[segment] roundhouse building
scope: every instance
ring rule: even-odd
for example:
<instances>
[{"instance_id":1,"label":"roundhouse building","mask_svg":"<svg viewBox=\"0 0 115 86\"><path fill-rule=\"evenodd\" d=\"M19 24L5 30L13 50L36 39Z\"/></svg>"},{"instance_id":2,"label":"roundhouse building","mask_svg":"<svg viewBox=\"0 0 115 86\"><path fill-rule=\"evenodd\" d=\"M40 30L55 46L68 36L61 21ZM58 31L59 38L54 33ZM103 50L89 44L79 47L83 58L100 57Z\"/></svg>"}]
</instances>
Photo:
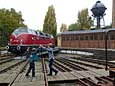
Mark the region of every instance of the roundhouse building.
<instances>
[{"instance_id":1,"label":"roundhouse building","mask_svg":"<svg viewBox=\"0 0 115 86\"><path fill-rule=\"evenodd\" d=\"M79 48L105 48L105 38L106 32L108 32L109 30L108 37L108 48L113 49L115 48L115 28L111 29L106 29L90 30L86 30L72 31L68 31L62 32L58 34L58 46L60 47L64 47Z\"/></svg>"}]
</instances>

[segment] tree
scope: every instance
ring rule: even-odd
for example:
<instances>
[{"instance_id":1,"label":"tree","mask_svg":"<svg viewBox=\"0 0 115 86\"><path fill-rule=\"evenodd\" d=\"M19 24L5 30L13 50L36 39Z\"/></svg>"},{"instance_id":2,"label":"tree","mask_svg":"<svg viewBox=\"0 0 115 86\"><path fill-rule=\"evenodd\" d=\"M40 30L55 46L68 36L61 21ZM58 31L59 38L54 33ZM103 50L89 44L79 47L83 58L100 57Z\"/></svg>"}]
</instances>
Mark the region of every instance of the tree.
<instances>
[{"instance_id":1,"label":"tree","mask_svg":"<svg viewBox=\"0 0 115 86\"><path fill-rule=\"evenodd\" d=\"M52 5L48 7L48 10L45 17L43 27L43 32L48 33L53 35L56 41L57 26L55 14L55 10L53 6L54 5Z\"/></svg>"},{"instance_id":2,"label":"tree","mask_svg":"<svg viewBox=\"0 0 115 86\"><path fill-rule=\"evenodd\" d=\"M79 30L80 29L77 23L74 23L68 26L70 27L67 29L72 30Z\"/></svg>"},{"instance_id":3,"label":"tree","mask_svg":"<svg viewBox=\"0 0 115 86\"><path fill-rule=\"evenodd\" d=\"M60 29L60 33L61 32L67 31L67 25L66 24L62 24Z\"/></svg>"},{"instance_id":4,"label":"tree","mask_svg":"<svg viewBox=\"0 0 115 86\"><path fill-rule=\"evenodd\" d=\"M21 27L26 27L28 26L23 23L24 19L23 21L21 12L16 12L15 9L11 8L10 10L8 9L3 8L5 9L0 9L0 33L1 31L0 38L1 42L2 40L1 44L4 45L2 44L6 45L9 39L8 36L9 38L9 36L16 28Z\"/></svg>"},{"instance_id":5,"label":"tree","mask_svg":"<svg viewBox=\"0 0 115 86\"><path fill-rule=\"evenodd\" d=\"M84 9L78 12L78 18L77 23L79 28L82 29L90 29L93 24L93 21L89 15L87 7L86 9Z\"/></svg>"}]
</instances>

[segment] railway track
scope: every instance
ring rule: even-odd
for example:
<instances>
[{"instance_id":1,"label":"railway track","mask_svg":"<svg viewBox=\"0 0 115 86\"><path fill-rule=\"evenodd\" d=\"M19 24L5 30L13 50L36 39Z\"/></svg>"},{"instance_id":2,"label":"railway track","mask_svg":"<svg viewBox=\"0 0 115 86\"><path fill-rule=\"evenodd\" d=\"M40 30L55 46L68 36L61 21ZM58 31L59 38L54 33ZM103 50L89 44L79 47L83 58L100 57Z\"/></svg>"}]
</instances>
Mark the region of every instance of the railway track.
<instances>
[{"instance_id":1,"label":"railway track","mask_svg":"<svg viewBox=\"0 0 115 86\"><path fill-rule=\"evenodd\" d=\"M113 78L107 77L104 76L99 73L96 72L91 69L95 69L93 68L98 69L103 69L104 66L98 66L84 63L81 61L82 62L76 61L74 61L76 60L72 58L72 59L59 58L55 60L55 64L54 64L59 70L63 72L67 72L68 70L68 72L72 71L77 72L74 74L73 72L72 74L77 77L78 84L81 86L115 86L113 85L114 79ZM93 77L87 77L84 75L78 72L79 71L85 71L85 73L92 76ZM79 79L76 74L77 73L79 75L80 75L85 78L82 79ZM88 66L90 67L85 67ZM76 70L78 71L75 71Z\"/></svg>"},{"instance_id":2,"label":"railway track","mask_svg":"<svg viewBox=\"0 0 115 86\"><path fill-rule=\"evenodd\" d=\"M27 65L29 61L29 59L20 59L19 61L19 59L12 56L10 57L9 55L7 56L4 55L1 59L0 57L0 71L1 77L3 75L7 75L3 77L5 77L6 79L7 76L10 77L9 73L10 75L11 73L11 78L12 76L11 80L7 81L3 81L3 83L0 83L0 86L14 86L14 84L16 84L18 79L24 74L24 77L26 72L27 72L27 69L28 65ZM48 86L47 76L46 72L47 74L47 72L46 68L47 70L46 65L43 58L41 61L42 65L40 68L41 69L43 69L40 73L37 69L38 73L38 74L41 73L39 74L41 75L36 75L42 77L40 76L44 75L44 78L45 86ZM30 79L30 81L33 81L38 78L34 77L36 78L31 77L29 78L28 79L29 80ZM39 55L41 55L43 54L43 56L47 56L46 55L44 55L48 53L43 53ZM27 79L27 77L24 78L26 78ZM42 73L43 71L43 74ZM2 79L1 80L2 82Z\"/></svg>"},{"instance_id":3,"label":"railway track","mask_svg":"<svg viewBox=\"0 0 115 86\"><path fill-rule=\"evenodd\" d=\"M12 85L15 81L21 72L23 72L23 71L27 65L29 60L28 59L18 72L14 77L12 80L8 85L8 86L12 86Z\"/></svg>"},{"instance_id":4,"label":"railway track","mask_svg":"<svg viewBox=\"0 0 115 86\"><path fill-rule=\"evenodd\" d=\"M84 57L78 58L73 57L73 59L85 61L85 62L96 63L96 64L105 66L106 64L106 60L94 59L93 57L87 58ZM107 62L109 67L112 68L110 67L115 67L115 63L109 61Z\"/></svg>"},{"instance_id":5,"label":"railway track","mask_svg":"<svg viewBox=\"0 0 115 86\"><path fill-rule=\"evenodd\" d=\"M76 84L79 86L114 86L113 84L114 80L113 78L107 77L104 76L99 73L96 73L98 72L91 70L94 69L103 69L104 67L105 66L98 64L98 66L96 62L95 65L92 61L90 62L86 57L86 60L83 59L83 60L79 58L71 57L66 57L62 58L57 58L55 59L55 63L54 65L62 72L69 72L78 79L76 79ZM15 62L14 58L12 61L11 59L11 63L13 63L12 65L7 65L8 68L3 67L3 69L4 70L0 70L0 73L4 73L7 74L5 73L11 74L15 73L15 75L12 80L9 84L10 85L4 85L7 86L12 86L13 84L22 72L26 72L25 70L27 66L28 62L28 60L19 60ZM48 80L47 72L46 59L44 62L44 58L41 59L42 65L42 69L44 76L44 78L45 86L48 86L49 85ZM85 73L85 74L89 75L89 77L85 76L86 75L79 73L81 72L84 71ZM83 77L85 78L79 79L80 78L76 75L79 75ZM3 59L2 61L10 60L9 59L8 57L7 59ZM1 65L10 63L10 61L8 62L6 62L2 64ZM2 67L3 66L0 66L1 69ZM87 61L89 62L86 62Z\"/></svg>"},{"instance_id":6,"label":"railway track","mask_svg":"<svg viewBox=\"0 0 115 86\"><path fill-rule=\"evenodd\" d=\"M3 57L11 56L15 56L13 54L5 53L4 54L0 54L1 59Z\"/></svg>"},{"instance_id":7,"label":"railway track","mask_svg":"<svg viewBox=\"0 0 115 86\"><path fill-rule=\"evenodd\" d=\"M14 69L15 68L16 70L17 66L21 66L23 62L25 62L26 60L11 61L1 65L0 65L0 73L8 72L9 70L12 70L13 71L12 69ZM20 64L21 64L21 65Z\"/></svg>"}]
</instances>

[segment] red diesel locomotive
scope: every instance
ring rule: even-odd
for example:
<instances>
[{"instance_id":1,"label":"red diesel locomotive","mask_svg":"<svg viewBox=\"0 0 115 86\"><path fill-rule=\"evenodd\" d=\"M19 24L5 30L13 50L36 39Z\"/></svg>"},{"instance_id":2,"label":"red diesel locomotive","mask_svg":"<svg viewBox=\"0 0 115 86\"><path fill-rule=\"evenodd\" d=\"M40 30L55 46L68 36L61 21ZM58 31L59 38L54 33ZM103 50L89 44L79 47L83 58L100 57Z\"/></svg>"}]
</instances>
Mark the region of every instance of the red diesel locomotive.
<instances>
[{"instance_id":1,"label":"red diesel locomotive","mask_svg":"<svg viewBox=\"0 0 115 86\"><path fill-rule=\"evenodd\" d=\"M18 53L24 53L27 49L29 47L37 47L41 44L45 46L47 46L47 44L52 43L53 45L54 46L55 46L54 37L52 35L38 31L32 30L33 29L23 28L19 28L17 29L11 34L10 38L10 42L8 44L7 48L9 52Z\"/></svg>"}]
</instances>

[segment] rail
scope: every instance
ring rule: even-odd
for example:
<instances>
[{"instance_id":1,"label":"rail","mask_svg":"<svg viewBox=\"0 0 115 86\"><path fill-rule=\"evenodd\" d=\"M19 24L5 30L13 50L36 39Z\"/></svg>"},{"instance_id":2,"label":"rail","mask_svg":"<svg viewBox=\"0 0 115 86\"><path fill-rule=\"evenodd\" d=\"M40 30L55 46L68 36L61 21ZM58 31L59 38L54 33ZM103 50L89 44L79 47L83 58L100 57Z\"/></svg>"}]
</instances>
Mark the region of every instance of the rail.
<instances>
[{"instance_id":1,"label":"rail","mask_svg":"<svg viewBox=\"0 0 115 86\"><path fill-rule=\"evenodd\" d=\"M46 71L47 73L46 68L44 58L42 58L42 65L44 76L45 86L48 86L48 81Z\"/></svg>"},{"instance_id":2,"label":"rail","mask_svg":"<svg viewBox=\"0 0 115 86\"><path fill-rule=\"evenodd\" d=\"M9 84L8 86L12 86L12 85L19 75L24 69L28 63L29 62L29 58L24 65L14 78Z\"/></svg>"}]
</instances>

